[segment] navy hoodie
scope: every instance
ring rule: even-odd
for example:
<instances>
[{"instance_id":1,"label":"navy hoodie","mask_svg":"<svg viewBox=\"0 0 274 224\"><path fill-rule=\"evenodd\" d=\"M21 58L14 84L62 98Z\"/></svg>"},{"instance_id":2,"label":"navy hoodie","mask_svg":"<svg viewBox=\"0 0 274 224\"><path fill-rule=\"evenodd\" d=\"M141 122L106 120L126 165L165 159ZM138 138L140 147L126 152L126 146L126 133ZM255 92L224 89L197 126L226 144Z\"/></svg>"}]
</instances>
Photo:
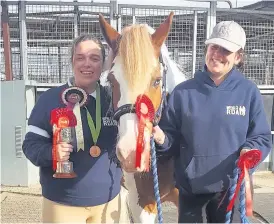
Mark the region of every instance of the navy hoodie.
<instances>
[{"instance_id":1,"label":"navy hoodie","mask_svg":"<svg viewBox=\"0 0 274 224\"><path fill-rule=\"evenodd\" d=\"M80 108L81 112L84 140L84 150L76 151L76 143L73 144L75 150L70 155L70 159L73 163L75 173L77 174L77 178L67 179L59 179L53 178L52 159L52 127L50 124L50 111L59 107L65 107L60 98L62 91L69 86L67 84L59 87L52 88L41 95L32 112L28 122L30 131L26 134L23 146L23 150L27 158L35 165L40 167L40 181L42 188L42 195L48 199L63 204L75 206L94 206L106 203L114 198L120 191L120 183L122 175L121 169L117 164L117 159L115 156L115 147L117 132L117 123L114 122L109 111L110 99L105 88L101 86L102 128L98 139L97 144L101 149L101 155L96 158L90 157L89 150L93 143L90 130L88 126L87 118L85 108ZM95 107L96 103L94 96L89 96L89 100L87 107L95 123Z\"/></svg>"},{"instance_id":2,"label":"navy hoodie","mask_svg":"<svg viewBox=\"0 0 274 224\"><path fill-rule=\"evenodd\" d=\"M161 145L157 145L158 152L172 151L175 156L175 176L177 184L184 194L199 194L220 192L229 188L233 170L240 151L243 148L251 149L255 148L262 151L262 161L266 158L271 149L271 133L266 117L261 97L260 91L254 83L246 79L237 69L232 69L225 80L217 87L210 77L208 71L198 71L193 79L188 80L176 86L171 94L159 125L166 134L165 142ZM174 145L180 145L174 151Z\"/></svg>"}]
</instances>

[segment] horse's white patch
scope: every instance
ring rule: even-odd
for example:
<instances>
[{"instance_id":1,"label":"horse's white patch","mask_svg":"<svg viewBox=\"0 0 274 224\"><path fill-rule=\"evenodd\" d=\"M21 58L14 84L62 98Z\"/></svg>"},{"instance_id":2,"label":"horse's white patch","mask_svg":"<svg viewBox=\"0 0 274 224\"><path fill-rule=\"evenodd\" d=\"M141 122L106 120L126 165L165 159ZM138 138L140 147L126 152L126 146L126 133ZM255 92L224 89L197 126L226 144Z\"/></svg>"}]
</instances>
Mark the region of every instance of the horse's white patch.
<instances>
[{"instance_id":1,"label":"horse's white patch","mask_svg":"<svg viewBox=\"0 0 274 224\"><path fill-rule=\"evenodd\" d=\"M146 212L148 211L142 210L140 217L140 223L155 223L156 214L150 213Z\"/></svg>"},{"instance_id":2,"label":"horse's white patch","mask_svg":"<svg viewBox=\"0 0 274 224\"><path fill-rule=\"evenodd\" d=\"M117 149L121 149L120 152L123 158L128 158L129 154L133 150L135 150L138 130L137 122L137 118L136 114L132 113L133 114L126 114L120 117L119 126L119 140L117 145ZM126 82L124 78L124 74L123 70L122 65L119 59L119 55L115 59L115 64L112 69L114 75L116 79L120 86L120 89L121 97L119 101L117 106L119 107L123 105L131 103L129 97L129 90Z\"/></svg>"},{"instance_id":3,"label":"horse's white patch","mask_svg":"<svg viewBox=\"0 0 274 224\"><path fill-rule=\"evenodd\" d=\"M129 209L133 219L134 223L147 223L145 224L155 223L156 214L150 213L149 213L143 209L143 208L138 205L139 196L137 190L134 177L134 174L130 173L128 173L124 171L124 173L125 185L128 190L128 201L127 199Z\"/></svg>"},{"instance_id":4,"label":"horse's white patch","mask_svg":"<svg viewBox=\"0 0 274 224\"><path fill-rule=\"evenodd\" d=\"M120 216L119 223L124 224L128 223L130 224L130 216L129 212L130 212L128 209L128 191L123 187L121 187L120 195L121 205L120 212Z\"/></svg>"}]
</instances>

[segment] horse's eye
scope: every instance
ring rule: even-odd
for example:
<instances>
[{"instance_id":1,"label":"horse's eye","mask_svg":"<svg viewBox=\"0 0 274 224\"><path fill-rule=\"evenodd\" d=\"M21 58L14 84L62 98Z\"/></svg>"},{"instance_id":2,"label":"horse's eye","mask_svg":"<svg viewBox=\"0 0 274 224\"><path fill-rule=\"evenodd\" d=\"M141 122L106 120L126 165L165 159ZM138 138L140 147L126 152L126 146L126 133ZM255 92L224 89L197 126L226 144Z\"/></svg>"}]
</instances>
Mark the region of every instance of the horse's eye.
<instances>
[{"instance_id":1,"label":"horse's eye","mask_svg":"<svg viewBox=\"0 0 274 224\"><path fill-rule=\"evenodd\" d=\"M161 80L161 78L158 78L154 81L153 86L156 87L160 84Z\"/></svg>"}]
</instances>

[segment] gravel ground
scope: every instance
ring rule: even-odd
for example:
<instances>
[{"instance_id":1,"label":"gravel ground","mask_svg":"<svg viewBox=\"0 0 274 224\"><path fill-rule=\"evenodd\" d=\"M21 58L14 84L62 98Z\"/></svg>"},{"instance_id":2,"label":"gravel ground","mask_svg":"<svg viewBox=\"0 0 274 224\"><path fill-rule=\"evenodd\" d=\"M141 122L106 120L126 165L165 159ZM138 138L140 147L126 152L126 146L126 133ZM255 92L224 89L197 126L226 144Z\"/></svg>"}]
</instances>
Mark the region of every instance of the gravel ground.
<instances>
[{"instance_id":1,"label":"gravel ground","mask_svg":"<svg viewBox=\"0 0 274 224\"><path fill-rule=\"evenodd\" d=\"M37 223L41 222L41 207L42 203L41 190L40 185L37 185L29 187L13 187L1 186L1 223ZM271 223L274 223L274 174L267 172L263 172L254 175L255 192L254 199L254 210L260 214ZM176 209L173 205L169 203L165 203L163 206L163 217L165 223L177 223L177 213ZM258 223L260 222L256 219L253 218L249 220L253 223Z\"/></svg>"}]
</instances>

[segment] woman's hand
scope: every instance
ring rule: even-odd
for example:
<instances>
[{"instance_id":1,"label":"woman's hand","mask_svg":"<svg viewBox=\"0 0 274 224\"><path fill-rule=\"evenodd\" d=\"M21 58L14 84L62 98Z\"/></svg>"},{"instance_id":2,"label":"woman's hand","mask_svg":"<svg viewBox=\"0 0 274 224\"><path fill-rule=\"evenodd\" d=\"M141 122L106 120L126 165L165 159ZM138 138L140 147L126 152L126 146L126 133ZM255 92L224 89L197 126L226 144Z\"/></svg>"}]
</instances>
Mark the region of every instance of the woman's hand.
<instances>
[{"instance_id":1,"label":"woman's hand","mask_svg":"<svg viewBox=\"0 0 274 224\"><path fill-rule=\"evenodd\" d=\"M71 144L65 143L61 143L57 144L57 161L61 162L66 161L68 161L70 156L70 154L73 150L73 146Z\"/></svg>"},{"instance_id":2,"label":"woman's hand","mask_svg":"<svg viewBox=\"0 0 274 224\"><path fill-rule=\"evenodd\" d=\"M164 143L165 139L165 135L161 128L157 125L158 126L153 127L153 131L152 131L154 138L155 142L159 145L162 145Z\"/></svg>"},{"instance_id":3,"label":"woman's hand","mask_svg":"<svg viewBox=\"0 0 274 224\"><path fill-rule=\"evenodd\" d=\"M240 157L241 156L245 153L251 150L252 149L243 148L240 153Z\"/></svg>"}]
</instances>

